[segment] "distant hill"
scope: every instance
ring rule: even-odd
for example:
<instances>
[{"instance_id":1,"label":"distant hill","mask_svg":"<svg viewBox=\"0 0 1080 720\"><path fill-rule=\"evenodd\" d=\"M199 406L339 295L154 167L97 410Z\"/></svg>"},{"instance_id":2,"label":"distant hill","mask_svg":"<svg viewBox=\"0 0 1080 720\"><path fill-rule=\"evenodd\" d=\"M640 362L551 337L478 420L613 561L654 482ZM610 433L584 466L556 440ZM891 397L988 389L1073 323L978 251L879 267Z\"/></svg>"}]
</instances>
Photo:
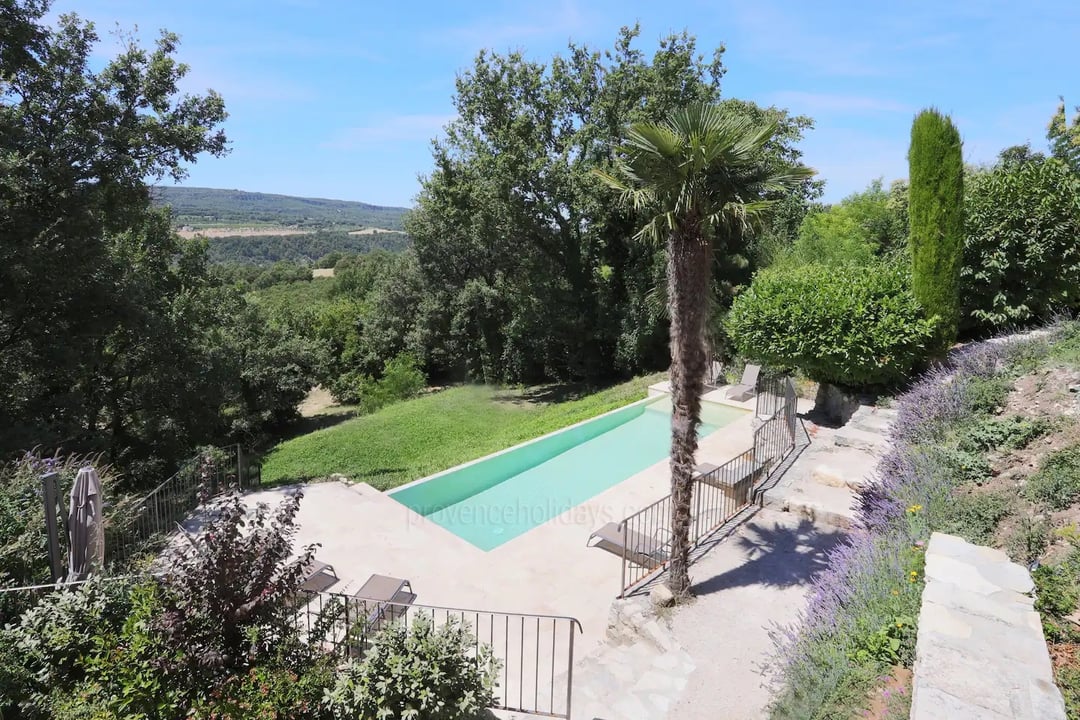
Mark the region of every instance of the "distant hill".
<instances>
[{"instance_id":1,"label":"distant hill","mask_svg":"<svg viewBox=\"0 0 1080 720\"><path fill-rule=\"evenodd\" d=\"M409 208L376 206L360 202L300 197L235 190L171 186L160 186L153 189L154 204L172 206L177 226L189 225L194 228L241 226L289 227L310 229L321 228L333 229L371 227L389 230L403 230L403 218Z\"/></svg>"}]
</instances>

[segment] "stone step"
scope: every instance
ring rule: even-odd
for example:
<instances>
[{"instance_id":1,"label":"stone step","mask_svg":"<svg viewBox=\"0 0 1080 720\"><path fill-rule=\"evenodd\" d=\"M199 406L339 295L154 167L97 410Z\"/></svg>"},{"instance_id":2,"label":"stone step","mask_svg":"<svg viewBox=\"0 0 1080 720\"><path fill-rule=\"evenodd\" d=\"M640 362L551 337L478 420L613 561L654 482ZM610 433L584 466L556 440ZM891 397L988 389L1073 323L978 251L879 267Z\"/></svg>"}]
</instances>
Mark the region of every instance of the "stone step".
<instances>
[{"instance_id":1,"label":"stone step","mask_svg":"<svg viewBox=\"0 0 1080 720\"><path fill-rule=\"evenodd\" d=\"M888 446L888 441L882 434L861 429L849 425L837 430L833 436L834 445L838 447L848 447L879 455Z\"/></svg>"},{"instance_id":2,"label":"stone step","mask_svg":"<svg viewBox=\"0 0 1080 720\"><path fill-rule=\"evenodd\" d=\"M762 502L764 507L796 514L811 520L843 529L851 527L856 516L854 505L856 497L853 491L846 487L836 487L815 483L797 483L790 486L778 486L764 492Z\"/></svg>"},{"instance_id":3,"label":"stone step","mask_svg":"<svg viewBox=\"0 0 1080 720\"><path fill-rule=\"evenodd\" d=\"M663 651L648 643L639 642L628 645L605 645L578 664L575 670L572 720L602 718L606 720L651 720L665 717L684 691L696 666L689 654L681 648Z\"/></svg>"},{"instance_id":4,"label":"stone step","mask_svg":"<svg viewBox=\"0 0 1080 720\"><path fill-rule=\"evenodd\" d=\"M893 423L893 418L885 416L875 412L869 412L864 414L856 413L849 421L846 426L852 428L882 435L887 435Z\"/></svg>"},{"instance_id":5,"label":"stone step","mask_svg":"<svg viewBox=\"0 0 1080 720\"><path fill-rule=\"evenodd\" d=\"M572 720L602 718L606 720L648 720L665 717L683 693L696 666L693 659L677 640L667 620L657 616L647 596L636 596L612 603L605 642L575 664L574 677ZM565 676L556 682L556 692L565 692Z\"/></svg>"},{"instance_id":6,"label":"stone step","mask_svg":"<svg viewBox=\"0 0 1080 720\"><path fill-rule=\"evenodd\" d=\"M836 487L846 487L856 491L869 481L878 461L873 455L853 448L836 448L833 452L821 452L814 458L815 462L811 467L809 478L820 484Z\"/></svg>"}]
</instances>

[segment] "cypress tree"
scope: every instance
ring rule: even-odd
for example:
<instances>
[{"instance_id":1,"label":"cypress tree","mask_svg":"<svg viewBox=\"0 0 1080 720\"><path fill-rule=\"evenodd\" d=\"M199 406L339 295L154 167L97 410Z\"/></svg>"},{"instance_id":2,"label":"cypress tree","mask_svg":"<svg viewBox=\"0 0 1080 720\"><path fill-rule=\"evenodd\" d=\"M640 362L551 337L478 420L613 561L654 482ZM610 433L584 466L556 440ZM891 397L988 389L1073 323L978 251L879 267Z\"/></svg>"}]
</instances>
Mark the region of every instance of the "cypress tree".
<instances>
[{"instance_id":1,"label":"cypress tree","mask_svg":"<svg viewBox=\"0 0 1080 720\"><path fill-rule=\"evenodd\" d=\"M951 119L932 107L917 114L912 126L909 154L909 192L910 242L913 267L912 288L915 295L930 316L939 316L940 322L934 350L942 354L956 340L960 311L959 281L963 252L963 176L962 141Z\"/></svg>"}]
</instances>

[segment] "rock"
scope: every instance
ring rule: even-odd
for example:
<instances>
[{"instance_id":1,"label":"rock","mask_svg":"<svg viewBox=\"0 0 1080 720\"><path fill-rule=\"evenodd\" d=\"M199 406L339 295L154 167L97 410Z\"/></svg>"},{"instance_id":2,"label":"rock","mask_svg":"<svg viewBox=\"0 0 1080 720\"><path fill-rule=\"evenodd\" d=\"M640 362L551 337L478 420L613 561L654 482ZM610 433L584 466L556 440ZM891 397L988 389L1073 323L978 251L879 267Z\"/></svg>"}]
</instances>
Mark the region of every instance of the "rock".
<instances>
[{"instance_id":1,"label":"rock","mask_svg":"<svg viewBox=\"0 0 1080 720\"><path fill-rule=\"evenodd\" d=\"M834 444L838 447L847 447L873 454L877 453L887 445L887 439L878 433L869 432L850 427L845 427L835 433L833 438Z\"/></svg>"},{"instance_id":2,"label":"rock","mask_svg":"<svg viewBox=\"0 0 1080 720\"><path fill-rule=\"evenodd\" d=\"M634 596L613 601L609 611L608 626L606 630L606 637L611 641L617 643L625 643L632 642L640 636L641 629L653 618L652 606L648 596Z\"/></svg>"},{"instance_id":3,"label":"rock","mask_svg":"<svg viewBox=\"0 0 1080 720\"><path fill-rule=\"evenodd\" d=\"M674 605L675 601L674 595L665 583L659 583L653 587L649 594L650 601L654 607L668 607Z\"/></svg>"},{"instance_id":4,"label":"rock","mask_svg":"<svg viewBox=\"0 0 1080 720\"><path fill-rule=\"evenodd\" d=\"M831 421L842 425L846 423L859 408L861 404L861 398L843 390L837 386L825 383L819 385L815 401L814 411L823 415Z\"/></svg>"}]
</instances>

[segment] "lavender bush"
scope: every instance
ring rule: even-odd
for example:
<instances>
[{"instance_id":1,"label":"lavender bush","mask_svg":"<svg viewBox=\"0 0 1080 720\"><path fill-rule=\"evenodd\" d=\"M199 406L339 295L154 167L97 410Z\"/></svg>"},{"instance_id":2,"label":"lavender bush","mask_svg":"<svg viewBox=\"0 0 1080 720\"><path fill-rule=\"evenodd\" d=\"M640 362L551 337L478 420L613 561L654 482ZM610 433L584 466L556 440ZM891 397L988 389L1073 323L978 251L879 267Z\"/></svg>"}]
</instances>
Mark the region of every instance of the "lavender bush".
<instances>
[{"instance_id":1,"label":"lavender bush","mask_svg":"<svg viewBox=\"0 0 1080 720\"><path fill-rule=\"evenodd\" d=\"M987 397L996 393L1003 399L1012 372L1031 370L1047 352L1052 338L1044 335L1019 339L986 341L955 354L948 363L926 373L896 401L897 417L891 431L892 450L879 462L874 478L858 495L856 526L845 540L830 553L827 569L813 579L807 605L794 625L776 629L773 674L776 692L772 713L774 719L834 717L865 701L869 687L882 670L880 662L868 662L856 651L868 636L879 634L898 618L917 618L922 594L922 551L931 531L940 525L950 507L950 493L957 481L941 450L953 428L975 414L987 411ZM912 659L915 633L909 633L896 656L907 665Z\"/></svg>"}]
</instances>

